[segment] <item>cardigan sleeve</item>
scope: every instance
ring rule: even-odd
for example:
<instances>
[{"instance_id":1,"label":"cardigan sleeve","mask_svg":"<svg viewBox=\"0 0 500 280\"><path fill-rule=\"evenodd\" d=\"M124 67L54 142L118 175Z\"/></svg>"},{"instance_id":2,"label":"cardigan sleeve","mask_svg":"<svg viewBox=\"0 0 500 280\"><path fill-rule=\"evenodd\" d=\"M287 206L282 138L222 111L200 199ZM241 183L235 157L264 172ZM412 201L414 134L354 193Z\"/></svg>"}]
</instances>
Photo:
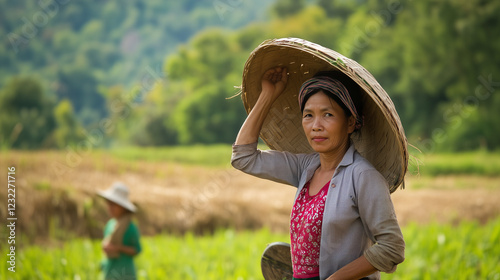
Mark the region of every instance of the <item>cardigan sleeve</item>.
<instances>
[{"instance_id":1,"label":"cardigan sleeve","mask_svg":"<svg viewBox=\"0 0 500 280\"><path fill-rule=\"evenodd\" d=\"M399 226L386 182L382 175L374 169L370 169L362 172L358 178L358 202L359 213L365 229L369 237L375 244L364 252L364 256L374 267L380 271L390 273L394 272L398 264L404 261L404 256L405 244L402 233Z\"/></svg>"},{"instance_id":2,"label":"cardigan sleeve","mask_svg":"<svg viewBox=\"0 0 500 280\"><path fill-rule=\"evenodd\" d=\"M231 163L233 167L246 173L257 177L291 185L297 187L299 184L299 178L303 164L303 162L308 156L304 154L294 154L287 152L268 150L264 151L257 149L257 141L256 143L241 145L233 145L233 150L231 159Z\"/></svg>"},{"instance_id":3,"label":"cardigan sleeve","mask_svg":"<svg viewBox=\"0 0 500 280\"><path fill-rule=\"evenodd\" d=\"M139 254L142 250L142 248L140 242L140 235L139 230L136 224L134 223L130 223L127 234L127 242L123 244L134 247L136 251L136 254Z\"/></svg>"}]
</instances>

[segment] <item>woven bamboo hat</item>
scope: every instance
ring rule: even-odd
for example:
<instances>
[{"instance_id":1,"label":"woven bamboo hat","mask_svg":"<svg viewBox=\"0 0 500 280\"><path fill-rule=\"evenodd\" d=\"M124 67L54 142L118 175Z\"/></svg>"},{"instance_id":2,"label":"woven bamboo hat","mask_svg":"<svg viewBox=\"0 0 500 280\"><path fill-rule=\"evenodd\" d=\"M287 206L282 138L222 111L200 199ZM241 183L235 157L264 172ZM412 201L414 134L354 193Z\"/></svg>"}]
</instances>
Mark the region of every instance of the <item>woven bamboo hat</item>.
<instances>
[{"instance_id":1,"label":"woven bamboo hat","mask_svg":"<svg viewBox=\"0 0 500 280\"><path fill-rule=\"evenodd\" d=\"M260 136L270 149L295 153L314 153L308 142L302 127L301 113L298 102L298 95L302 83L321 71L338 71L339 75L351 80L360 88L364 120L364 124L359 133L359 137L351 137L358 152L369 161L385 178L388 183L391 194L402 184L407 170L408 160L407 140L399 117L392 101L386 92L369 72L358 63L334 51L314 43L299 38L283 38L264 41L252 52L245 65L243 73L242 94L243 104L248 114L251 110L259 97L261 89L261 79L264 72L270 68L279 66L288 68L289 77L285 90L274 103L264 123Z\"/></svg>"}]
</instances>

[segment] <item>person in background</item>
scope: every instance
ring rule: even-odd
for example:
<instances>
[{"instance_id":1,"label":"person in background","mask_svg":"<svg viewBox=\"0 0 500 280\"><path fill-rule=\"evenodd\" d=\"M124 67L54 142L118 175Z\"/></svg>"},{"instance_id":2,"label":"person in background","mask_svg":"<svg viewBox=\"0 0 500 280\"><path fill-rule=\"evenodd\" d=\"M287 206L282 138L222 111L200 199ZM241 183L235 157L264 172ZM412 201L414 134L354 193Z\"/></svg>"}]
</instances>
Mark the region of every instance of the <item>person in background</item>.
<instances>
[{"instance_id":1,"label":"person in background","mask_svg":"<svg viewBox=\"0 0 500 280\"><path fill-rule=\"evenodd\" d=\"M102 242L102 248L106 256L101 265L105 280L132 280L137 279L135 266L133 258L141 252L140 237L138 228L131 218L137 209L129 200L129 191L126 185L122 183L116 182L109 189L102 191L98 191L98 195L106 199L108 211L111 218L104 227L104 238Z\"/></svg>"}]
</instances>

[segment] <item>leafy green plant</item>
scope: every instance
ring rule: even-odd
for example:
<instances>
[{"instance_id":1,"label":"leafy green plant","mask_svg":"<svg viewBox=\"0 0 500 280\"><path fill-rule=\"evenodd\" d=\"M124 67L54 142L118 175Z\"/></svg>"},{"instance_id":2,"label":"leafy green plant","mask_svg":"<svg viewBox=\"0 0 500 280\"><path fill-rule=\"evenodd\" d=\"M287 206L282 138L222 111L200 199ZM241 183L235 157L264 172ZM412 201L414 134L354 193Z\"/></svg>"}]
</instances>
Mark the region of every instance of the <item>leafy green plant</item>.
<instances>
[{"instance_id":1,"label":"leafy green plant","mask_svg":"<svg viewBox=\"0 0 500 280\"><path fill-rule=\"evenodd\" d=\"M260 262L261 255L267 244L276 241L290 242L288 234L273 233L268 230L238 232L228 229L216 231L213 235L197 236L193 234L187 234L183 236L166 236L142 237L143 252L136 258L139 279L261 279ZM406 259L393 274L381 274L383 279L500 279L500 218L480 226L477 222L463 222L458 225L429 224L425 225L412 224L402 229L406 243ZM99 279L99 262L103 256L99 240L75 239L55 248L45 248L41 246L29 246L16 250L16 272L12 273L5 269L0 271L0 279ZM6 253L2 251L0 261L5 264L7 259Z\"/></svg>"}]
</instances>

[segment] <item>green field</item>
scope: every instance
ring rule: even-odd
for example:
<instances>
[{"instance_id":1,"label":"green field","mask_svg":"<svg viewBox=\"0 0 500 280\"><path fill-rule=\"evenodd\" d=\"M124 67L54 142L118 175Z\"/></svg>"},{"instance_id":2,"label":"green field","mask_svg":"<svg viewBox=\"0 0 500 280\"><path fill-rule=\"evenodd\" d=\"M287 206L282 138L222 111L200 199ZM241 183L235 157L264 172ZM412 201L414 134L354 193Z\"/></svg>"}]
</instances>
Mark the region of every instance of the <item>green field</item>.
<instances>
[{"instance_id":1,"label":"green field","mask_svg":"<svg viewBox=\"0 0 500 280\"><path fill-rule=\"evenodd\" d=\"M410 175L436 176L443 175L467 175L496 176L500 175L500 152L475 151L471 152L449 154L443 153L424 154L416 152L410 156L408 169ZM178 146L168 147L155 147L151 148L143 147L129 147L99 152L109 153L115 157L131 161L143 160L148 161L157 162L161 161L192 165L197 165L219 167L224 167L229 165L231 153L231 145L224 144L214 145ZM258 147L264 149L269 149L263 144Z\"/></svg>"},{"instance_id":2,"label":"green field","mask_svg":"<svg viewBox=\"0 0 500 280\"><path fill-rule=\"evenodd\" d=\"M260 268L260 256L267 244L276 241L289 241L288 234L276 234L263 229L255 232L248 231L238 232L231 230L221 230L210 236L196 236L189 234L181 236L142 237L143 252L136 258L139 279L262 279ZM403 231L407 245L405 262L401 263L394 274L382 274L382 279L500 279L500 218L485 225L480 225L474 222L463 222L457 226L433 224L425 225L408 225ZM99 279L98 263L102 256L100 249L100 242L86 239L76 239L57 248L47 249L37 246L30 246L16 252L16 273L2 269L1 279ZM0 261L6 269L6 255L3 250Z\"/></svg>"},{"instance_id":3,"label":"green field","mask_svg":"<svg viewBox=\"0 0 500 280\"><path fill-rule=\"evenodd\" d=\"M409 174L419 174L428 176L451 175L458 175L456 174L467 175L494 176L500 176L500 153L497 152L491 153L484 151L474 151L476 152L471 152L451 154L417 154L410 158L409 170Z\"/></svg>"}]
</instances>

